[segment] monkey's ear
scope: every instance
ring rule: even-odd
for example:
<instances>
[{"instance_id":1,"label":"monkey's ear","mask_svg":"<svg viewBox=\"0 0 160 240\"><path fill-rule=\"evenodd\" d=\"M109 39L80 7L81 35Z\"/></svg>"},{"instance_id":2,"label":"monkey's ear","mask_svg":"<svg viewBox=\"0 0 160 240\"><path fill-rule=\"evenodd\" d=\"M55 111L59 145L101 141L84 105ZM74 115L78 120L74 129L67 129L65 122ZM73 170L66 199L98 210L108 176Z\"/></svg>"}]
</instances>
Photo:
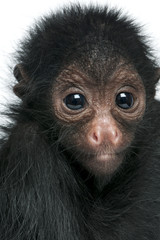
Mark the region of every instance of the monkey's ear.
<instances>
[{"instance_id":1,"label":"monkey's ear","mask_svg":"<svg viewBox=\"0 0 160 240\"><path fill-rule=\"evenodd\" d=\"M20 98L24 98L23 97L25 94L27 90L27 84L29 81L29 79L22 65L21 64L17 64L19 65L16 65L13 71L13 73L18 82L13 88L14 93Z\"/></svg>"}]
</instances>

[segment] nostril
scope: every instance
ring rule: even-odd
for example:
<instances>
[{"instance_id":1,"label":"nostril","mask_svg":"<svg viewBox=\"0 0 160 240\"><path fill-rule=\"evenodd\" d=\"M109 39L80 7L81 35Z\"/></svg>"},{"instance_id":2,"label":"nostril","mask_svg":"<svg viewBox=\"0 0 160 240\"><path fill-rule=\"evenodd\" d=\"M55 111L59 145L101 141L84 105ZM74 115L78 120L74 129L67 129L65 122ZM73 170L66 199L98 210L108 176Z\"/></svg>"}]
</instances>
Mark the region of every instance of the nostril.
<instances>
[{"instance_id":1,"label":"nostril","mask_svg":"<svg viewBox=\"0 0 160 240\"><path fill-rule=\"evenodd\" d=\"M112 128L114 129L110 129L110 133L108 135L108 139L111 141L109 142L113 142L111 143L115 145L120 144L121 140L121 135L122 135L120 131L117 130L119 129Z\"/></svg>"},{"instance_id":2,"label":"nostril","mask_svg":"<svg viewBox=\"0 0 160 240\"><path fill-rule=\"evenodd\" d=\"M117 141L119 136L118 132L116 130L113 132L113 136L115 140L116 141Z\"/></svg>"},{"instance_id":3,"label":"nostril","mask_svg":"<svg viewBox=\"0 0 160 240\"><path fill-rule=\"evenodd\" d=\"M98 142L98 137L96 133L93 133L93 140L95 140L95 142Z\"/></svg>"},{"instance_id":4,"label":"nostril","mask_svg":"<svg viewBox=\"0 0 160 240\"><path fill-rule=\"evenodd\" d=\"M101 130L96 129L98 130L96 131L90 132L88 136L88 139L90 144L95 146L96 145L100 145L101 144L103 139Z\"/></svg>"}]
</instances>

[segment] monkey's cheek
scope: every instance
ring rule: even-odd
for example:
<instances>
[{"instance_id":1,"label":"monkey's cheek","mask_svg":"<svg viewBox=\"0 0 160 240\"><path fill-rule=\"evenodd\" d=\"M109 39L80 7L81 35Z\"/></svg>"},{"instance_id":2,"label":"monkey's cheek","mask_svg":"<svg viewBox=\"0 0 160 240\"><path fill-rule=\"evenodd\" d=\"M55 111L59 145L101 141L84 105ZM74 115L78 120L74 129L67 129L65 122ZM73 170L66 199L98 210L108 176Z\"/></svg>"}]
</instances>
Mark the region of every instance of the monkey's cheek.
<instances>
[{"instance_id":1,"label":"monkey's cheek","mask_svg":"<svg viewBox=\"0 0 160 240\"><path fill-rule=\"evenodd\" d=\"M90 172L95 175L111 175L116 172L122 163L124 158L124 154L122 153L123 154L113 155L102 155L89 158L85 158L87 159L83 162L84 167Z\"/></svg>"}]
</instances>

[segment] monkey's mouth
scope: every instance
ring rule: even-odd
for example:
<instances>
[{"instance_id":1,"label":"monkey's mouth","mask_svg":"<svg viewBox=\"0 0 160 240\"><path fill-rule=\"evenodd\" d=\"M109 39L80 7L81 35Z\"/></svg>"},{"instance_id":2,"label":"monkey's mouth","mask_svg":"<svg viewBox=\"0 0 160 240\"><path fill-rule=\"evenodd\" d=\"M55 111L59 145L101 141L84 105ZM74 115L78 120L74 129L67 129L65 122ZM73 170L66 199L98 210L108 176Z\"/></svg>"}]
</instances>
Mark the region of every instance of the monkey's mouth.
<instances>
[{"instance_id":1,"label":"monkey's mouth","mask_svg":"<svg viewBox=\"0 0 160 240\"><path fill-rule=\"evenodd\" d=\"M115 172L119 167L122 164L124 156L124 152L122 153L108 153L94 154L87 156L84 160L82 164L91 172L97 175L107 174L111 174Z\"/></svg>"},{"instance_id":2,"label":"monkey's mouth","mask_svg":"<svg viewBox=\"0 0 160 240\"><path fill-rule=\"evenodd\" d=\"M97 155L95 158L99 161L103 161L101 162L106 161L110 161L118 157L117 156L116 154L104 154L102 155Z\"/></svg>"},{"instance_id":3,"label":"monkey's mouth","mask_svg":"<svg viewBox=\"0 0 160 240\"><path fill-rule=\"evenodd\" d=\"M121 161L124 155L124 153L118 153L110 154L106 153L108 154L103 154L94 156L93 159L95 161L100 162L104 162L108 163L117 161Z\"/></svg>"},{"instance_id":4,"label":"monkey's mouth","mask_svg":"<svg viewBox=\"0 0 160 240\"><path fill-rule=\"evenodd\" d=\"M106 153L105 153L104 152L102 153L93 154L93 156L91 153L90 158L100 162L108 162L123 158L123 157L125 153L123 152Z\"/></svg>"}]
</instances>

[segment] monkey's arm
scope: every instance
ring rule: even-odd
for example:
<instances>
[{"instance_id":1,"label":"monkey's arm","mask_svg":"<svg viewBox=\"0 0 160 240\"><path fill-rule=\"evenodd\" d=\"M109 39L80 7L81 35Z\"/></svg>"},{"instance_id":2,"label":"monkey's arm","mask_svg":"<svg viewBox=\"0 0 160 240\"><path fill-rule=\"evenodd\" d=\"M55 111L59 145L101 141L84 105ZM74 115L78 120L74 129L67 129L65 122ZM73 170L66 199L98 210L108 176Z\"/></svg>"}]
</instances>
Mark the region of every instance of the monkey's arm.
<instances>
[{"instance_id":1,"label":"monkey's arm","mask_svg":"<svg viewBox=\"0 0 160 240\"><path fill-rule=\"evenodd\" d=\"M77 183L73 179L72 173L63 159L59 159L56 149L50 147L40 134L38 128L32 124L27 124L21 123L12 129L12 132L9 138L0 150L0 233L0 240L17 239L17 240L32 239L43 239L52 240L50 239L63 240L69 239L78 240L83 239L77 223L81 218L81 213L78 212L77 207L77 202L74 204L77 194L74 190L75 187L77 193ZM74 201L72 198L74 194Z\"/></svg>"}]
</instances>

